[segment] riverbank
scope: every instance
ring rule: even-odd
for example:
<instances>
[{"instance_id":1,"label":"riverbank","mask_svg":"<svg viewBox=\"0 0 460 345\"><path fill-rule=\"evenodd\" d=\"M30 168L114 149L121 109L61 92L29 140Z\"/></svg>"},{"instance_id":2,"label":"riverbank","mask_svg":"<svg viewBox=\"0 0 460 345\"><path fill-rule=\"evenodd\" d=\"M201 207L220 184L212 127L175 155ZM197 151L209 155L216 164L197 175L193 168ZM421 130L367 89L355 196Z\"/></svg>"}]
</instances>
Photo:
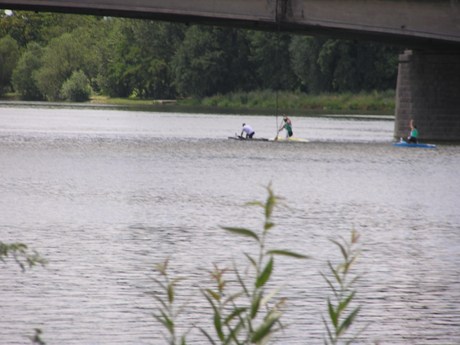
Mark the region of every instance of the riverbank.
<instances>
[{"instance_id":1,"label":"riverbank","mask_svg":"<svg viewBox=\"0 0 460 345\"><path fill-rule=\"evenodd\" d=\"M352 94L351 93L311 95L303 93L260 91L232 93L224 95L218 95L201 99L153 100L134 98L112 98L105 96L93 96L89 102L80 103L58 102L30 102L20 101L15 95L8 95L0 100L0 103L13 105L18 104L24 104L34 106L39 106L106 107L145 111L152 111L190 113L247 114L255 114L274 115L286 113L292 116L323 116L327 115L368 116L378 116L393 117L395 106L395 92L391 90L384 92L379 92Z\"/></svg>"}]
</instances>

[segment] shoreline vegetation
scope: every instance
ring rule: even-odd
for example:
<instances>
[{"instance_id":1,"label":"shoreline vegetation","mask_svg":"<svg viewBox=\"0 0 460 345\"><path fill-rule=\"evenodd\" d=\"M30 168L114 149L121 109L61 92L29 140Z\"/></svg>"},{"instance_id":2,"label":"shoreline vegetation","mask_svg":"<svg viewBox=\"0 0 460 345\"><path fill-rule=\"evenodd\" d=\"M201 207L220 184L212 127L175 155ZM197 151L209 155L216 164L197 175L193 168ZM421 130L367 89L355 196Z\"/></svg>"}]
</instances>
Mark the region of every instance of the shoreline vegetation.
<instances>
[{"instance_id":1,"label":"shoreline vegetation","mask_svg":"<svg viewBox=\"0 0 460 345\"><path fill-rule=\"evenodd\" d=\"M88 106L108 106L133 110L171 112L234 114L258 114L271 115L287 113L292 116L339 115L381 115L390 117L394 115L395 103L395 90L356 93L342 93L313 95L302 93L266 91L237 92L198 99L194 98L171 100L163 100L141 99L136 97L122 98L111 98L107 96L92 96L89 102L74 103L66 102L61 102L57 105ZM56 105L56 103L46 102L33 102L21 101L16 94L6 94L0 101L13 101L21 104L40 105Z\"/></svg>"}]
</instances>

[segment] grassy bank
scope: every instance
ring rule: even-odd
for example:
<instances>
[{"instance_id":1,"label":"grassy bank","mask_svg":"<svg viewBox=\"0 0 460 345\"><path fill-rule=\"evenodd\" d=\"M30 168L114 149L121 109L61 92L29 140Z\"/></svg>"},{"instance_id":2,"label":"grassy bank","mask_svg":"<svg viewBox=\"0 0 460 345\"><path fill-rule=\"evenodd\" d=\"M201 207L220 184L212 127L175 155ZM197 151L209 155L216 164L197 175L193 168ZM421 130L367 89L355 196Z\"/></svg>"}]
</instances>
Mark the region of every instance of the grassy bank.
<instances>
[{"instance_id":1,"label":"grassy bank","mask_svg":"<svg viewBox=\"0 0 460 345\"><path fill-rule=\"evenodd\" d=\"M198 99L194 98L180 99L174 102L133 99L108 99L104 101L110 104L144 106L151 106L164 110L188 112L263 114L287 113L293 115L349 114L368 114L393 115L395 107L395 92L392 90L384 92L377 92L353 94L352 93L330 94L311 95L303 93L283 92L264 91L238 92ZM101 102L101 99L94 99L93 102Z\"/></svg>"},{"instance_id":2,"label":"grassy bank","mask_svg":"<svg viewBox=\"0 0 460 345\"><path fill-rule=\"evenodd\" d=\"M350 93L310 95L303 93L281 92L277 93L272 91L256 91L245 93L241 92L204 98L200 100L196 99L187 99L178 101L178 105L189 106L206 107L218 109L238 109L250 111L255 110L267 113L272 113L278 109L278 112L284 112L292 114L328 114L332 113L351 114L373 114L390 115L394 114L395 104L395 93L392 89L391 91L354 94Z\"/></svg>"},{"instance_id":3,"label":"grassy bank","mask_svg":"<svg viewBox=\"0 0 460 345\"><path fill-rule=\"evenodd\" d=\"M147 111L155 111L215 113L264 114L268 115L285 113L291 115L322 115L326 114L381 115L393 115L395 107L395 94L393 90L382 92L376 92L354 94L350 93L312 95L295 92L283 92L265 91L237 92L198 99L158 100L141 99L132 97L128 98L112 98L105 96L93 96L89 103L96 105L109 105ZM1 98L7 100L20 100L16 94L8 94Z\"/></svg>"}]
</instances>

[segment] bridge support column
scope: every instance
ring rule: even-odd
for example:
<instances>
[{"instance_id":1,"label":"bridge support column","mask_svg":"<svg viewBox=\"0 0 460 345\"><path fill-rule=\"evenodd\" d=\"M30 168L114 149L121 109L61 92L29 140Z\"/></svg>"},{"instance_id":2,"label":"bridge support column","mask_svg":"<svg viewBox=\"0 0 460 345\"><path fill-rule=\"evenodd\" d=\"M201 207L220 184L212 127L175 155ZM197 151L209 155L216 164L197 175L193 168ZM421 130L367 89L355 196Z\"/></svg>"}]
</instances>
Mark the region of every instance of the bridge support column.
<instances>
[{"instance_id":1,"label":"bridge support column","mask_svg":"<svg viewBox=\"0 0 460 345\"><path fill-rule=\"evenodd\" d=\"M396 139L409 136L409 120L414 118L414 122L418 129L421 141L453 141L460 142L460 53L427 52L406 50L399 58L399 64L396 97L396 107L394 135Z\"/></svg>"}]
</instances>

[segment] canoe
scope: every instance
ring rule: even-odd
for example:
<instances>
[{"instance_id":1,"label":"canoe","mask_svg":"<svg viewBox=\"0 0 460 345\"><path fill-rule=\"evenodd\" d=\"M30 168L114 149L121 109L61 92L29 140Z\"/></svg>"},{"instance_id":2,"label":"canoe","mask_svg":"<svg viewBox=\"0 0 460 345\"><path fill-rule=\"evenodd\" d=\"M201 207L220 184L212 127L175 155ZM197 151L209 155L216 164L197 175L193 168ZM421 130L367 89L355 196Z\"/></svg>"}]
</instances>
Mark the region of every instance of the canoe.
<instances>
[{"instance_id":1,"label":"canoe","mask_svg":"<svg viewBox=\"0 0 460 345\"><path fill-rule=\"evenodd\" d=\"M400 142L399 142L392 144L395 146L399 147L418 148L427 148L431 149L436 148L436 145L432 144L418 143L408 143L404 141Z\"/></svg>"},{"instance_id":2,"label":"canoe","mask_svg":"<svg viewBox=\"0 0 460 345\"><path fill-rule=\"evenodd\" d=\"M292 137L287 138L283 136L279 136L275 139L259 138L245 139L247 138L237 135L239 136L234 136L228 137L228 139L246 141L261 141L280 142L309 142L309 140L300 138Z\"/></svg>"},{"instance_id":3,"label":"canoe","mask_svg":"<svg viewBox=\"0 0 460 345\"><path fill-rule=\"evenodd\" d=\"M251 139L240 136L231 136L233 137L228 137L228 139L236 140L247 141L269 141L269 139L265 138L253 138Z\"/></svg>"}]
</instances>

